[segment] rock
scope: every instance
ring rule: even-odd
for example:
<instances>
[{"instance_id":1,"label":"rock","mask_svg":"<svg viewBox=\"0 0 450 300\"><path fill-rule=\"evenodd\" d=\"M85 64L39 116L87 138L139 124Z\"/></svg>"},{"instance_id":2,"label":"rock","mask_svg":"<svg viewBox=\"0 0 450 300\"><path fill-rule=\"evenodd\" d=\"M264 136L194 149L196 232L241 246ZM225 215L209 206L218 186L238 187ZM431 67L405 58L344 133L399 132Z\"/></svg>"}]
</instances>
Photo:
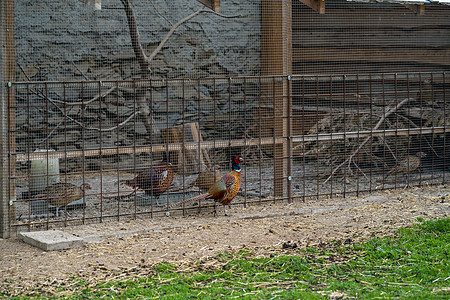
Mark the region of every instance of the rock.
<instances>
[{"instance_id":1,"label":"rock","mask_svg":"<svg viewBox=\"0 0 450 300\"><path fill-rule=\"evenodd\" d=\"M285 249L296 249L298 247L296 243L286 242L282 244L282 248Z\"/></svg>"},{"instance_id":2,"label":"rock","mask_svg":"<svg viewBox=\"0 0 450 300\"><path fill-rule=\"evenodd\" d=\"M57 133L59 132L57 131L56 131L50 136L49 141L50 145L55 148L60 149L58 148L63 148L65 144L65 146L76 145L81 139L81 132L79 131L72 130L64 132L62 135Z\"/></svg>"}]
</instances>

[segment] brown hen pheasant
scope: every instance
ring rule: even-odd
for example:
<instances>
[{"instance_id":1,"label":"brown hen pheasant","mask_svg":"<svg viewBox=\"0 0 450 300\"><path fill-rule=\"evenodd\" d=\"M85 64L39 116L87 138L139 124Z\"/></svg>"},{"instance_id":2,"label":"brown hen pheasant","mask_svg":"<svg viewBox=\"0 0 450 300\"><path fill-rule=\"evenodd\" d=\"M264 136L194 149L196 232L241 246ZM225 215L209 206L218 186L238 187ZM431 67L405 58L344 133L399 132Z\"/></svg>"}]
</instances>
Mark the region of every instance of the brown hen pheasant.
<instances>
[{"instance_id":1,"label":"brown hen pheasant","mask_svg":"<svg viewBox=\"0 0 450 300\"><path fill-rule=\"evenodd\" d=\"M59 208L64 207L66 214L69 215L67 211L67 205L72 202L76 201L84 197L85 197L85 191L91 189L91 187L89 184L85 183L79 186L77 186L71 183L64 182L60 182L49 186L43 189L41 193L40 193L32 198L37 199L41 199L48 200L50 204L56 207L56 217L58 217Z\"/></svg>"},{"instance_id":2,"label":"brown hen pheasant","mask_svg":"<svg viewBox=\"0 0 450 300\"><path fill-rule=\"evenodd\" d=\"M195 186L199 188L202 192L206 192L218 181L222 178L220 171L218 167L213 167L205 170L201 172L200 173L194 181L188 185L188 187L193 186Z\"/></svg>"},{"instance_id":3,"label":"brown hen pheasant","mask_svg":"<svg viewBox=\"0 0 450 300\"><path fill-rule=\"evenodd\" d=\"M241 171L240 164L242 160L238 155L232 160L232 171L223 176L220 180L216 181L209 189L206 193L200 195L180 202L173 204L176 205L180 205L189 202L204 199L212 199L217 202L223 205L229 205L234 198L240 190L241 182ZM225 212L226 215L226 209Z\"/></svg>"},{"instance_id":4,"label":"brown hen pheasant","mask_svg":"<svg viewBox=\"0 0 450 300\"><path fill-rule=\"evenodd\" d=\"M415 170L420 167L421 162L421 158L425 157L427 154L423 152L418 152L414 155L410 155L399 161L397 165L395 166L387 173L386 174L383 179L385 179L389 176L394 173L402 173L406 174L411 172Z\"/></svg>"}]
</instances>

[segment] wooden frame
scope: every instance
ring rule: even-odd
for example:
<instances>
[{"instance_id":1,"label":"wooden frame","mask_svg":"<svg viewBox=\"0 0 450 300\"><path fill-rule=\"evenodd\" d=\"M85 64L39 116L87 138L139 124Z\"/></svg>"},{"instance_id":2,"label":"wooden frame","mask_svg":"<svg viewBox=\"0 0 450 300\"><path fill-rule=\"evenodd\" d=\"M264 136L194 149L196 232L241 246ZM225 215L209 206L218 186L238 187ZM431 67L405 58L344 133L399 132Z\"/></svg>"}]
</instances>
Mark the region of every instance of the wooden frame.
<instances>
[{"instance_id":1,"label":"wooden frame","mask_svg":"<svg viewBox=\"0 0 450 300\"><path fill-rule=\"evenodd\" d=\"M17 162L25 162L33 160L52 159L63 159L87 156L87 157L105 155L113 155L135 153L164 152L169 151L181 151L186 148L192 150L237 147L245 147L271 145L278 145L286 144L287 139L283 137L276 138L268 137L266 138L258 138L246 139L206 141L198 141L181 143L161 144L150 146L131 146L127 147L85 150L61 151L22 153L12 154ZM334 141L343 139L373 137L404 136L431 134L441 134L450 132L450 127L441 127L425 127L409 129L390 129L386 130L382 129L353 132L325 133L321 134L297 135L291 136L293 143L324 141Z\"/></svg>"},{"instance_id":2,"label":"wooden frame","mask_svg":"<svg viewBox=\"0 0 450 300\"><path fill-rule=\"evenodd\" d=\"M262 43L261 56L262 75L271 75L286 76L286 80L284 80L280 83L264 83L262 86L263 99L273 99L274 113L274 118L273 139L284 137L289 137L291 133L290 120L291 84L288 78L292 73L292 0L280 1L262 0ZM290 186L285 186L284 178L290 178L289 170L291 162L285 158L290 157L290 141L284 138L284 143L274 145L274 194L278 197L284 197L286 190L289 194ZM273 103L261 103L261 105L268 104Z\"/></svg>"},{"instance_id":3,"label":"wooden frame","mask_svg":"<svg viewBox=\"0 0 450 300\"><path fill-rule=\"evenodd\" d=\"M425 11L425 4L409 4L405 3L404 6L412 11L418 15L424 15Z\"/></svg>"},{"instance_id":4,"label":"wooden frame","mask_svg":"<svg viewBox=\"0 0 450 300\"><path fill-rule=\"evenodd\" d=\"M298 0L301 2L306 5L320 14L325 14L325 0Z\"/></svg>"},{"instance_id":5,"label":"wooden frame","mask_svg":"<svg viewBox=\"0 0 450 300\"><path fill-rule=\"evenodd\" d=\"M15 141L14 137L7 139L8 133L15 119L15 114L13 110L7 109L14 106L15 101L11 86L6 84L15 80L15 38L14 15L14 1L8 0L6 1L1 1L0 8L2 46L0 52L1 61L2 63L0 75L0 90L1 94L0 113L0 135L1 139L0 148L0 238L7 238L10 236L9 219L9 207L15 197L15 184L10 185L9 176L15 174L15 165L14 158L8 156L11 149L15 149Z\"/></svg>"},{"instance_id":6,"label":"wooden frame","mask_svg":"<svg viewBox=\"0 0 450 300\"><path fill-rule=\"evenodd\" d=\"M216 12L219 12L220 10L220 0L196 0L201 3L203 3L202 4Z\"/></svg>"}]
</instances>

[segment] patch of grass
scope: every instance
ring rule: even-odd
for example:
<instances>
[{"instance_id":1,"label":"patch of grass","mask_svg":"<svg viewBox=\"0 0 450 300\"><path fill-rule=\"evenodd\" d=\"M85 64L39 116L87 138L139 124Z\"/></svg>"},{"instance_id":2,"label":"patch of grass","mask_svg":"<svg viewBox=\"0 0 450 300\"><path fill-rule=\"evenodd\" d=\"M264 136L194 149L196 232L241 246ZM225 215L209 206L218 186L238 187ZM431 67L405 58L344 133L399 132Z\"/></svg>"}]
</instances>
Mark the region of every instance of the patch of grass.
<instances>
[{"instance_id":1,"label":"patch of grass","mask_svg":"<svg viewBox=\"0 0 450 300\"><path fill-rule=\"evenodd\" d=\"M423 299L448 299L450 295L450 268L448 260L450 248L450 218L431 221L420 220L414 227L400 230L390 237L375 238L364 243L344 245L335 242L324 246L299 250L279 251L263 257L257 257L252 252L244 251L219 253L216 257L196 262L188 266L181 266L165 263L154 266L151 275L132 277L125 280L118 280L89 284L82 278L75 279L71 286L75 288L73 293L57 294L49 298L63 297L71 299L104 297L124 299L129 298L153 298L176 299L184 298L219 299L256 299L325 299L329 297L356 297L364 299L382 298ZM44 298L49 296L44 294L37 297Z\"/></svg>"},{"instance_id":2,"label":"patch of grass","mask_svg":"<svg viewBox=\"0 0 450 300\"><path fill-rule=\"evenodd\" d=\"M448 261L450 234L449 228L450 224L449 218L443 220L423 222L410 229L401 229L394 237L373 239L363 244L355 245L345 251L349 259L342 263L322 269L322 274L330 278L326 282L331 290L344 290L348 296L360 296L366 298L380 297L385 298L415 298L419 297L429 299L449 298L450 268Z\"/></svg>"}]
</instances>

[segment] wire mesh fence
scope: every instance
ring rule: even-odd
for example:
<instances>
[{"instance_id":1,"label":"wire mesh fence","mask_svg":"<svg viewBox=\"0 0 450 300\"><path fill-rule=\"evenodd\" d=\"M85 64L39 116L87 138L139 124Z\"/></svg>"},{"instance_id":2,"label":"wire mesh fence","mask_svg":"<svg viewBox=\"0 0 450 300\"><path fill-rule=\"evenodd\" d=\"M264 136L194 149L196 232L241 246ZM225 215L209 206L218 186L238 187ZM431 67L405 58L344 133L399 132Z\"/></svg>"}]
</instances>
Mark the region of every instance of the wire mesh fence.
<instances>
[{"instance_id":1,"label":"wire mesh fence","mask_svg":"<svg viewBox=\"0 0 450 300\"><path fill-rule=\"evenodd\" d=\"M0 132L1 136L0 235L8 236L10 232L109 220L199 212L211 213L222 206L213 201L203 200L177 205L173 204L204 192L206 183L199 184L197 178L215 179L231 170L233 156L243 157L241 190L231 204L237 208L248 204L324 197L416 185L443 183L447 181L447 145L449 7L438 1L424 5L407 5L394 1L367 2L332 0L318 2L281 0L218 1L176 0L170 1L92 0L44 1L2 1L1 92L2 96ZM137 187L142 175L163 172L161 162L171 162L173 181L164 192L149 192Z\"/></svg>"},{"instance_id":2,"label":"wire mesh fence","mask_svg":"<svg viewBox=\"0 0 450 300\"><path fill-rule=\"evenodd\" d=\"M180 205L175 204L206 191L218 171L222 176L230 171L232 158L237 155L243 157L241 190L232 203L234 209L256 202L283 201L374 191L387 188L445 183L448 179L447 145L448 93L449 78L447 73L409 73L397 74L252 77L234 78L132 81L54 82L16 82L7 90L15 96L15 105L9 107L9 139L10 167L9 181L11 196L11 225L15 230L22 227L35 228L123 219L178 214L223 212L221 205L211 200L202 200ZM131 182L137 176L159 168L164 161L171 162L174 180L162 193L148 193ZM143 117L139 95L144 90L152 113ZM72 203L58 202L44 189L51 186ZM70 183L79 193L62 186L57 186L59 182ZM191 184L203 174L204 186ZM89 184L83 195L78 187L83 184Z\"/></svg>"},{"instance_id":3,"label":"wire mesh fence","mask_svg":"<svg viewBox=\"0 0 450 300\"><path fill-rule=\"evenodd\" d=\"M410 73L405 74L350 75L328 76L294 77L293 90L293 125L296 117L300 120L310 119L312 123L305 125L301 121L293 126L293 144L292 157L304 166L314 167L303 169L304 177L316 182L314 189L306 188L300 184L303 194L307 193L321 195L329 191L329 195L351 192L370 191L382 188L401 187L408 185L436 184L446 181L447 169L445 160L447 149L446 143L448 99L447 74Z\"/></svg>"}]
</instances>

